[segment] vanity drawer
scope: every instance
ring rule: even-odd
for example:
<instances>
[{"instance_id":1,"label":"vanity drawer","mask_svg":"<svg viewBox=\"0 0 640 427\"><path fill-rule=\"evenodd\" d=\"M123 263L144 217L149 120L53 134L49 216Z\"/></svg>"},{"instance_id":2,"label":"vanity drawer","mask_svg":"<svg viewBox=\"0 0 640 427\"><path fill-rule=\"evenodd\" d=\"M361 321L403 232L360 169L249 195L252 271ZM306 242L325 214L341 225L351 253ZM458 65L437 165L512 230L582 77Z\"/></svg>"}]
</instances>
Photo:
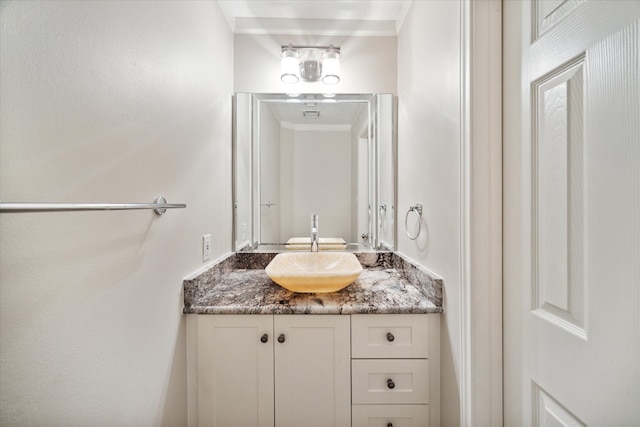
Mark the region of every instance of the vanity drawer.
<instances>
[{"instance_id":1,"label":"vanity drawer","mask_svg":"<svg viewBox=\"0 0 640 427\"><path fill-rule=\"evenodd\" d=\"M353 405L362 404L427 404L429 395L428 359L389 360L381 359L361 359L352 361L352 401Z\"/></svg>"},{"instance_id":2,"label":"vanity drawer","mask_svg":"<svg viewBox=\"0 0 640 427\"><path fill-rule=\"evenodd\" d=\"M428 314L394 314L382 315L378 314L364 315L352 315L352 358L428 358Z\"/></svg>"},{"instance_id":3,"label":"vanity drawer","mask_svg":"<svg viewBox=\"0 0 640 427\"><path fill-rule=\"evenodd\" d=\"M352 427L428 427L429 423L429 405L352 405Z\"/></svg>"}]
</instances>

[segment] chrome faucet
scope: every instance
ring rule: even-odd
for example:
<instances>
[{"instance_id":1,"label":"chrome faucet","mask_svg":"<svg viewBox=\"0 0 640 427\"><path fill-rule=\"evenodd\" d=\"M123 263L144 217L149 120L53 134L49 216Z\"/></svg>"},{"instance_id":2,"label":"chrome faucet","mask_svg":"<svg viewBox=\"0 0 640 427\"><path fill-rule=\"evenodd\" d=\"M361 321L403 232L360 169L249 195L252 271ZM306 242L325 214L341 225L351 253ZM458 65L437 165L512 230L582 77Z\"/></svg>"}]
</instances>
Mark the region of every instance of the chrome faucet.
<instances>
[{"instance_id":1,"label":"chrome faucet","mask_svg":"<svg viewBox=\"0 0 640 427\"><path fill-rule=\"evenodd\" d=\"M318 215L316 214L312 214L311 217L311 252L318 252Z\"/></svg>"}]
</instances>

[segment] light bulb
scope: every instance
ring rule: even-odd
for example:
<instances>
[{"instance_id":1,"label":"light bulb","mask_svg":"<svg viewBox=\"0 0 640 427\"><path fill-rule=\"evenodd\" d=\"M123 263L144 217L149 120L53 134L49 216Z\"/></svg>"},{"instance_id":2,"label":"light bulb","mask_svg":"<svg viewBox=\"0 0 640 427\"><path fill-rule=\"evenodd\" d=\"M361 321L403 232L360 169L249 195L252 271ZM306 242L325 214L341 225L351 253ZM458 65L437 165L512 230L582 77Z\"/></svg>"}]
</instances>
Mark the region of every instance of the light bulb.
<instances>
[{"instance_id":1,"label":"light bulb","mask_svg":"<svg viewBox=\"0 0 640 427\"><path fill-rule=\"evenodd\" d=\"M340 53L335 49L331 46L329 50L325 54L323 60L322 67L322 82L329 85L333 85L339 83L340 79L339 74L340 76Z\"/></svg>"},{"instance_id":2,"label":"light bulb","mask_svg":"<svg viewBox=\"0 0 640 427\"><path fill-rule=\"evenodd\" d=\"M281 79L284 83L291 84L297 83L299 80L299 63L298 56L295 50L291 48L287 48L282 50L281 61Z\"/></svg>"}]
</instances>

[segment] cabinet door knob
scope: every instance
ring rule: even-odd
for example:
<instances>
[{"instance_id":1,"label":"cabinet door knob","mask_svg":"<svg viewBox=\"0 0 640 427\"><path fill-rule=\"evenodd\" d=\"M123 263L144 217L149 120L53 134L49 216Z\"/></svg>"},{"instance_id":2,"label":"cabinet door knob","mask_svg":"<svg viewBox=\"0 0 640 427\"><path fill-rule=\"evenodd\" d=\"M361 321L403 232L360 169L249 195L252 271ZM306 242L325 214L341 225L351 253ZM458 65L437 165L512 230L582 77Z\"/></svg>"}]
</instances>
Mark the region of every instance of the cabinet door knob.
<instances>
[{"instance_id":1,"label":"cabinet door knob","mask_svg":"<svg viewBox=\"0 0 640 427\"><path fill-rule=\"evenodd\" d=\"M267 343L268 341L268 333L267 335L266 333L261 336L260 341L263 343Z\"/></svg>"},{"instance_id":2,"label":"cabinet door knob","mask_svg":"<svg viewBox=\"0 0 640 427\"><path fill-rule=\"evenodd\" d=\"M393 389L395 386L395 384L392 379L388 379L387 382L387 386L389 389Z\"/></svg>"},{"instance_id":3,"label":"cabinet door knob","mask_svg":"<svg viewBox=\"0 0 640 427\"><path fill-rule=\"evenodd\" d=\"M387 425L387 427L393 427L393 425L390 421Z\"/></svg>"},{"instance_id":4,"label":"cabinet door knob","mask_svg":"<svg viewBox=\"0 0 640 427\"><path fill-rule=\"evenodd\" d=\"M386 336L387 340L387 341L392 342L393 342L395 338L393 334L389 332Z\"/></svg>"},{"instance_id":5,"label":"cabinet door knob","mask_svg":"<svg viewBox=\"0 0 640 427\"><path fill-rule=\"evenodd\" d=\"M280 343L284 343L285 341L285 336L284 334L280 334L278 338L278 342Z\"/></svg>"}]
</instances>

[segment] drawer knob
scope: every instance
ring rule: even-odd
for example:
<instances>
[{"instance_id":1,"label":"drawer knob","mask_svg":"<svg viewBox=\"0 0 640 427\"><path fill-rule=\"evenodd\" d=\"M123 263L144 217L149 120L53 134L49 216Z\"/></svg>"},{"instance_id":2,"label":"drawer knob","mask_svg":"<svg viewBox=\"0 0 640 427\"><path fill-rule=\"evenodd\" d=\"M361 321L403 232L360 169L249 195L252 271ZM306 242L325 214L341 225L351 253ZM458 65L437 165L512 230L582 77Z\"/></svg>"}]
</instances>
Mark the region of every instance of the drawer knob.
<instances>
[{"instance_id":1,"label":"drawer knob","mask_svg":"<svg viewBox=\"0 0 640 427\"><path fill-rule=\"evenodd\" d=\"M389 389L393 389L395 388L395 384L392 379L388 379L387 382L387 386Z\"/></svg>"},{"instance_id":2,"label":"drawer knob","mask_svg":"<svg viewBox=\"0 0 640 427\"><path fill-rule=\"evenodd\" d=\"M268 333L267 335L266 333L261 336L260 341L263 343L267 343L268 341Z\"/></svg>"},{"instance_id":3,"label":"drawer knob","mask_svg":"<svg viewBox=\"0 0 640 427\"><path fill-rule=\"evenodd\" d=\"M280 334L278 338L278 342L280 343L284 343L285 341L285 336L284 334Z\"/></svg>"},{"instance_id":4,"label":"drawer knob","mask_svg":"<svg viewBox=\"0 0 640 427\"><path fill-rule=\"evenodd\" d=\"M390 421L387 425L387 427L393 427L393 425Z\"/></svg>"},{"instance_id":5,"label":"drawer knob","mask_svg":"<svg viewBox=\"0 0 640 427\"><path fill-rule=\"evenodd\" d=\"M386 337L388 342L393 342L395 338L393 334L389 332L390 333L387 333Z\"/></svg>"}]
</instances>

